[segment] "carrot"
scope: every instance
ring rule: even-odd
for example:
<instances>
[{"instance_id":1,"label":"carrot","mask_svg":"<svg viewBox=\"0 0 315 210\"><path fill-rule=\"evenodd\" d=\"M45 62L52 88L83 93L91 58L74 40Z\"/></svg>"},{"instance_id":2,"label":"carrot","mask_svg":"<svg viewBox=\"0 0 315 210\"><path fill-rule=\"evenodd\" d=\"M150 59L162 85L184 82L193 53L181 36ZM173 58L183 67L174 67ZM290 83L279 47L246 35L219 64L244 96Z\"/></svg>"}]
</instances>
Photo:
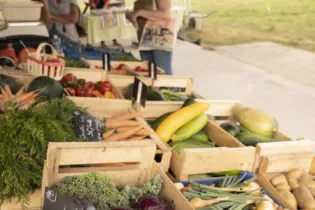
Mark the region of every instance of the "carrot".
<instances>
[{"instance_id":1,"label":"carrot","mask_svg":"<svg viewBox=\"0 0 315 210\"><path fill-rule=\"evenodd\" d=\"M19 102L21 106L22 105L26 103L31 103L29 102L34 103L35 100L38 95L37 93L34 93L27 98Z\"/></svg>"},{"instance_id":2,"label":"carrot","mask_svg":"<svg viewBox=\"0 0 315 210\"><path fill-rule=\"evenodd\" d=\"M24 91L24 87L22 87L15 95L15 97L17 97L23 94Z\"/></svg>"},{"instance_id":3,"label":"carrot","mask_svg":"<svg viewBox=\"0 0 315 210\"><path fill-rule=\"evenodd\" d=\"M20 110L26 110L35 102L35 98L33 99L26 102L28 103L24 103L21 105L19 107Z\"/></svg>"},{"instance_id":4,"label":"carrot","mask_svg":"<svg viewBox=\"0 0 315 210\"><path fill-rule=\"evenodd\" d=\"M109 138L105 139L106 142L116 141L120 141L127 140L127 138L133 135L138 131L142 129L142 126L138 126L138 127L131 129L128 131L121 133L118 134L118 133L114 135Z\"/></svg>"},{"instance_id":5,"label":"carrot","mask_svg":"<svg viewBox=\"0 0 315 210\"><path fill-rule=\"evenodd\" d=\"M12 98L12 93L9 86L6 84L5 85L5 89L9 97L9 100L13 99Z\"/></svg>"},{"instance_id":6,"label":"carrot","mask_svg":"<svg viewBox=\"0 0 315 210\"><path fill-rule=\"evenodd\" d=\"M116 129L111 129L113 130L107 131L107 132L103 134L103 139L105 139L109 137L114 134L115 130Z\"/></svg>"},{"instance_id":7,"label":"carrot","mask_svg":"<svg viewBox=\"0 0 315 210\"><path fill-rule=\"evenodd\" d=\"M139 135L135 135L131 136L129 139L128 137L128 141L129 141L144 140L147 135L141 135L143 136Z\"/></svg>"},{"instance_id":8,"label":"carrot","mask_svg":"<svg viewBox=\"0 0 315 210\"><path fill-rule=\"evenodd\" d=\"M8 101L9 100L9 96L5 89L1 87L2 99L4 103Z\"/></svg>"},{"instance_id":9,"label":"carrot","mask_svg":"<svg viewBox=\"0 0 315 210\"><path fill-rule=\"evenodd\" d=\"M139 135L143 136L141 135L147 136L151 134L150 131L149 131L145 129L142 129L135 134ZM130 127L119 127L121 128L118 128L115 130L119 133L127 131L131 129Z\"/></svg>"},{"instance_id":10,"label":"carrot","mask_svg":"<svg viewBox=\"0 0 315 210\"><path fill-rule=\"evenodd\" d=\"M126 127L130 127L139 126L140 124L139 122L130 120L106 120L105 125L106 128L113 128Z\"/></svg>"},{"instance_id":11,"label":"carrot","mask_svg":"<svg viewBox=\"0 0 315 210\"><path fill-rule=\"evenodd\" d=\"M113 117L109 120L130 120L135 118L141 116L141 113L137 112L131 112L133 113L128 113L115 117Z\"/></svg>"},{"instance_id":12,"label":"carrot","mask_svg":"<svg viewBox=\"0 0 315 210\"><path fill-rule=\"evenodd\" d=\"M36 94L37 91L33 91L28 93L27 93L14 98L14 102L19 103L25 100L27 100L27 99L35 94Z\"/></svg>"}]
</instances>

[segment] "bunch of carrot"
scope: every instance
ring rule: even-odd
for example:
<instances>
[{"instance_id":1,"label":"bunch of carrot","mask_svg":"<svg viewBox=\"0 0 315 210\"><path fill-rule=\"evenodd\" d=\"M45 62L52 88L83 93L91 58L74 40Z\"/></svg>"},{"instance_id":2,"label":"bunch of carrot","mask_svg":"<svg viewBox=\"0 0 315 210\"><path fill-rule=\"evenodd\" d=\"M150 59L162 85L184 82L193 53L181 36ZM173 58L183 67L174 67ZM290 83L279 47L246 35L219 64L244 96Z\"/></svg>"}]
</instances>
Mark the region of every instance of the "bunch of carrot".
<instances>
[{"instance_id":1,"label":"bunch of carrot","mask_svg":"<svg viewBox=\"0 0 315 210\"><path fill-rule=\"evenodd\" d=\"M144 128L143 127L140 122L137 121L136 118L141 116L141 113L137 112L131 112L127 113L122 113L114 115L106 120L105 123L105 127L108 131L103 134L103 137L104 141L108 142L113 141L126 141L141 140L150 135L150 131Z\"/></svg>"},{"instance_id":2,"label":"bunch of carrot","mask_svg":"<svg viewBox=\"0 0 315 210\"><path fill-rule=\"evenodd\" d=\"M40 91L33 91L28 93L24 93L24 87L22 87L14 96L12 93L9 86L6 84L4 84L4 88L2 85L0 88L2 94L2 98L0 100L0 110L5 111L5 104L12 102L13 108L16 108L21 110L25 110L29 108L35 101L37 96L38 96Z\"/></svg>"}]
</instances>

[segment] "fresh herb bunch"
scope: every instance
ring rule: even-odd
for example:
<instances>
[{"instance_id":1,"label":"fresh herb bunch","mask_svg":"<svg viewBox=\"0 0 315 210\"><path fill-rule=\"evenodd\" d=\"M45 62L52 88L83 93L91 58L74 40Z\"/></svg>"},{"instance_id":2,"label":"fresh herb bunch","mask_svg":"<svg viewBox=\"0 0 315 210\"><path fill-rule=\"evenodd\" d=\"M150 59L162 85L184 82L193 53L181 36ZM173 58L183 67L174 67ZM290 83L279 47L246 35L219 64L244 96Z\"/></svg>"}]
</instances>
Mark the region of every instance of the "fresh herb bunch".
<instances>
[{"instance_id":1,"label":"fresh herb bunch","mask_svg":"<svg viewBox=\"0 0 315 210\"><path fill-rule=\"evenodd\" d=\"M128 203L124 196L120 194L120 193L116 188L114 184L110 178L106 176L96 173L90 173L83 176L72 176L66 177L60 182L56 186L57 192L64 196L69 197L85 197L95 205L96 209L101 210L108 210L114 207L127 205Z\"/></svg>"},{"instance_id":2,"label":"fresh herb bunch","mask_svg":"<svg viewBox=\"0 0 315 210\"><path fill-rule=\"evenodd\" d=\"M56 101L43 105L35 111L31 109L25 110L11 110L0 116L0 172L1 176L0 183L0 204L5 200L14 197L18 197L24 205L27 201L28 195L35 189L41 187L42 171L46 157L47 147L49 142L55 142L78 141L74 133L72 119L75 104L67 99L57 99Z\"/></svg>"}]
</instances>

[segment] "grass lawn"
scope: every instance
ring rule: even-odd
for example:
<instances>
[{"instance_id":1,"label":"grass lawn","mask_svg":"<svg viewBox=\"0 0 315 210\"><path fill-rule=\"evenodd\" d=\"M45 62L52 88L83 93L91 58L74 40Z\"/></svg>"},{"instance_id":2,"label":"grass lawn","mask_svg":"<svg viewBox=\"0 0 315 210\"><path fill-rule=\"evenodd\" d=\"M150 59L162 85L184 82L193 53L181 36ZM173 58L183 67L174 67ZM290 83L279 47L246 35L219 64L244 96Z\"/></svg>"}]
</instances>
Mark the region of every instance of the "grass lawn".
<instances>
[{"instance_id":1,"label":"grass lawn","mask_svg":"<svg viewBox=\"0 0 315 210\"><path fill-rule=\"evenodd\" d=\"M215 10L220 11L203 20L203 25L201 34L194 31L187 32L192 36L200 36L205 47L210 47L222 45L229 45L259 41L270 41L279 43L315 52L315 0L225 0L192 0L193 8L205 13Z\"/></svg>"}]
</instances>

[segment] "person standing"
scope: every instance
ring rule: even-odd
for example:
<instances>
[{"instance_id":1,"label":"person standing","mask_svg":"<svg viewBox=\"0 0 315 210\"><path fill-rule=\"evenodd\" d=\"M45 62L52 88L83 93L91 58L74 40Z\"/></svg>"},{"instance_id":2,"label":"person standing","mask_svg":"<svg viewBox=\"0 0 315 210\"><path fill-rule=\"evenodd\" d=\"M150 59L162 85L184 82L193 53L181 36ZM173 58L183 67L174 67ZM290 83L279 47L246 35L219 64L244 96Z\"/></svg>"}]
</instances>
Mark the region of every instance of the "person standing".
<instances>
[{"instance_id":1,"label":"person standing","mask_svg":"<svg viewBox=\"0 0 315 210\"><path fill-rule=\"evenodd\" d=\"M79 19L80 15L80 10L76 0L43 0L44 4L44 8L42 14L42 18L43 20L47 26L49 31L53 33L53 30L57 30L57 32L65 35L74 41L79 41L80 39L77 29L76 25Z\"/></svg>"},{"instance_id":2,"label":"person standing","mask_svg":"<svg viewBox=\"0 0 315 210\"><path fill-rule=\"evenodd\" d=\"M126 18L137 28L138 38L139 42L143 37L142 36L144 35L143 31L148 20L149 21L167 21L171 19L171 0L136 0L134 7L134 12L126 12ZM147 50L140 50L140 55L142 60L145 60L153 63L164 70L167 75L172 75L172 51L165 50L161 50L152 48Z\"/></svg>"}]
</instances>

